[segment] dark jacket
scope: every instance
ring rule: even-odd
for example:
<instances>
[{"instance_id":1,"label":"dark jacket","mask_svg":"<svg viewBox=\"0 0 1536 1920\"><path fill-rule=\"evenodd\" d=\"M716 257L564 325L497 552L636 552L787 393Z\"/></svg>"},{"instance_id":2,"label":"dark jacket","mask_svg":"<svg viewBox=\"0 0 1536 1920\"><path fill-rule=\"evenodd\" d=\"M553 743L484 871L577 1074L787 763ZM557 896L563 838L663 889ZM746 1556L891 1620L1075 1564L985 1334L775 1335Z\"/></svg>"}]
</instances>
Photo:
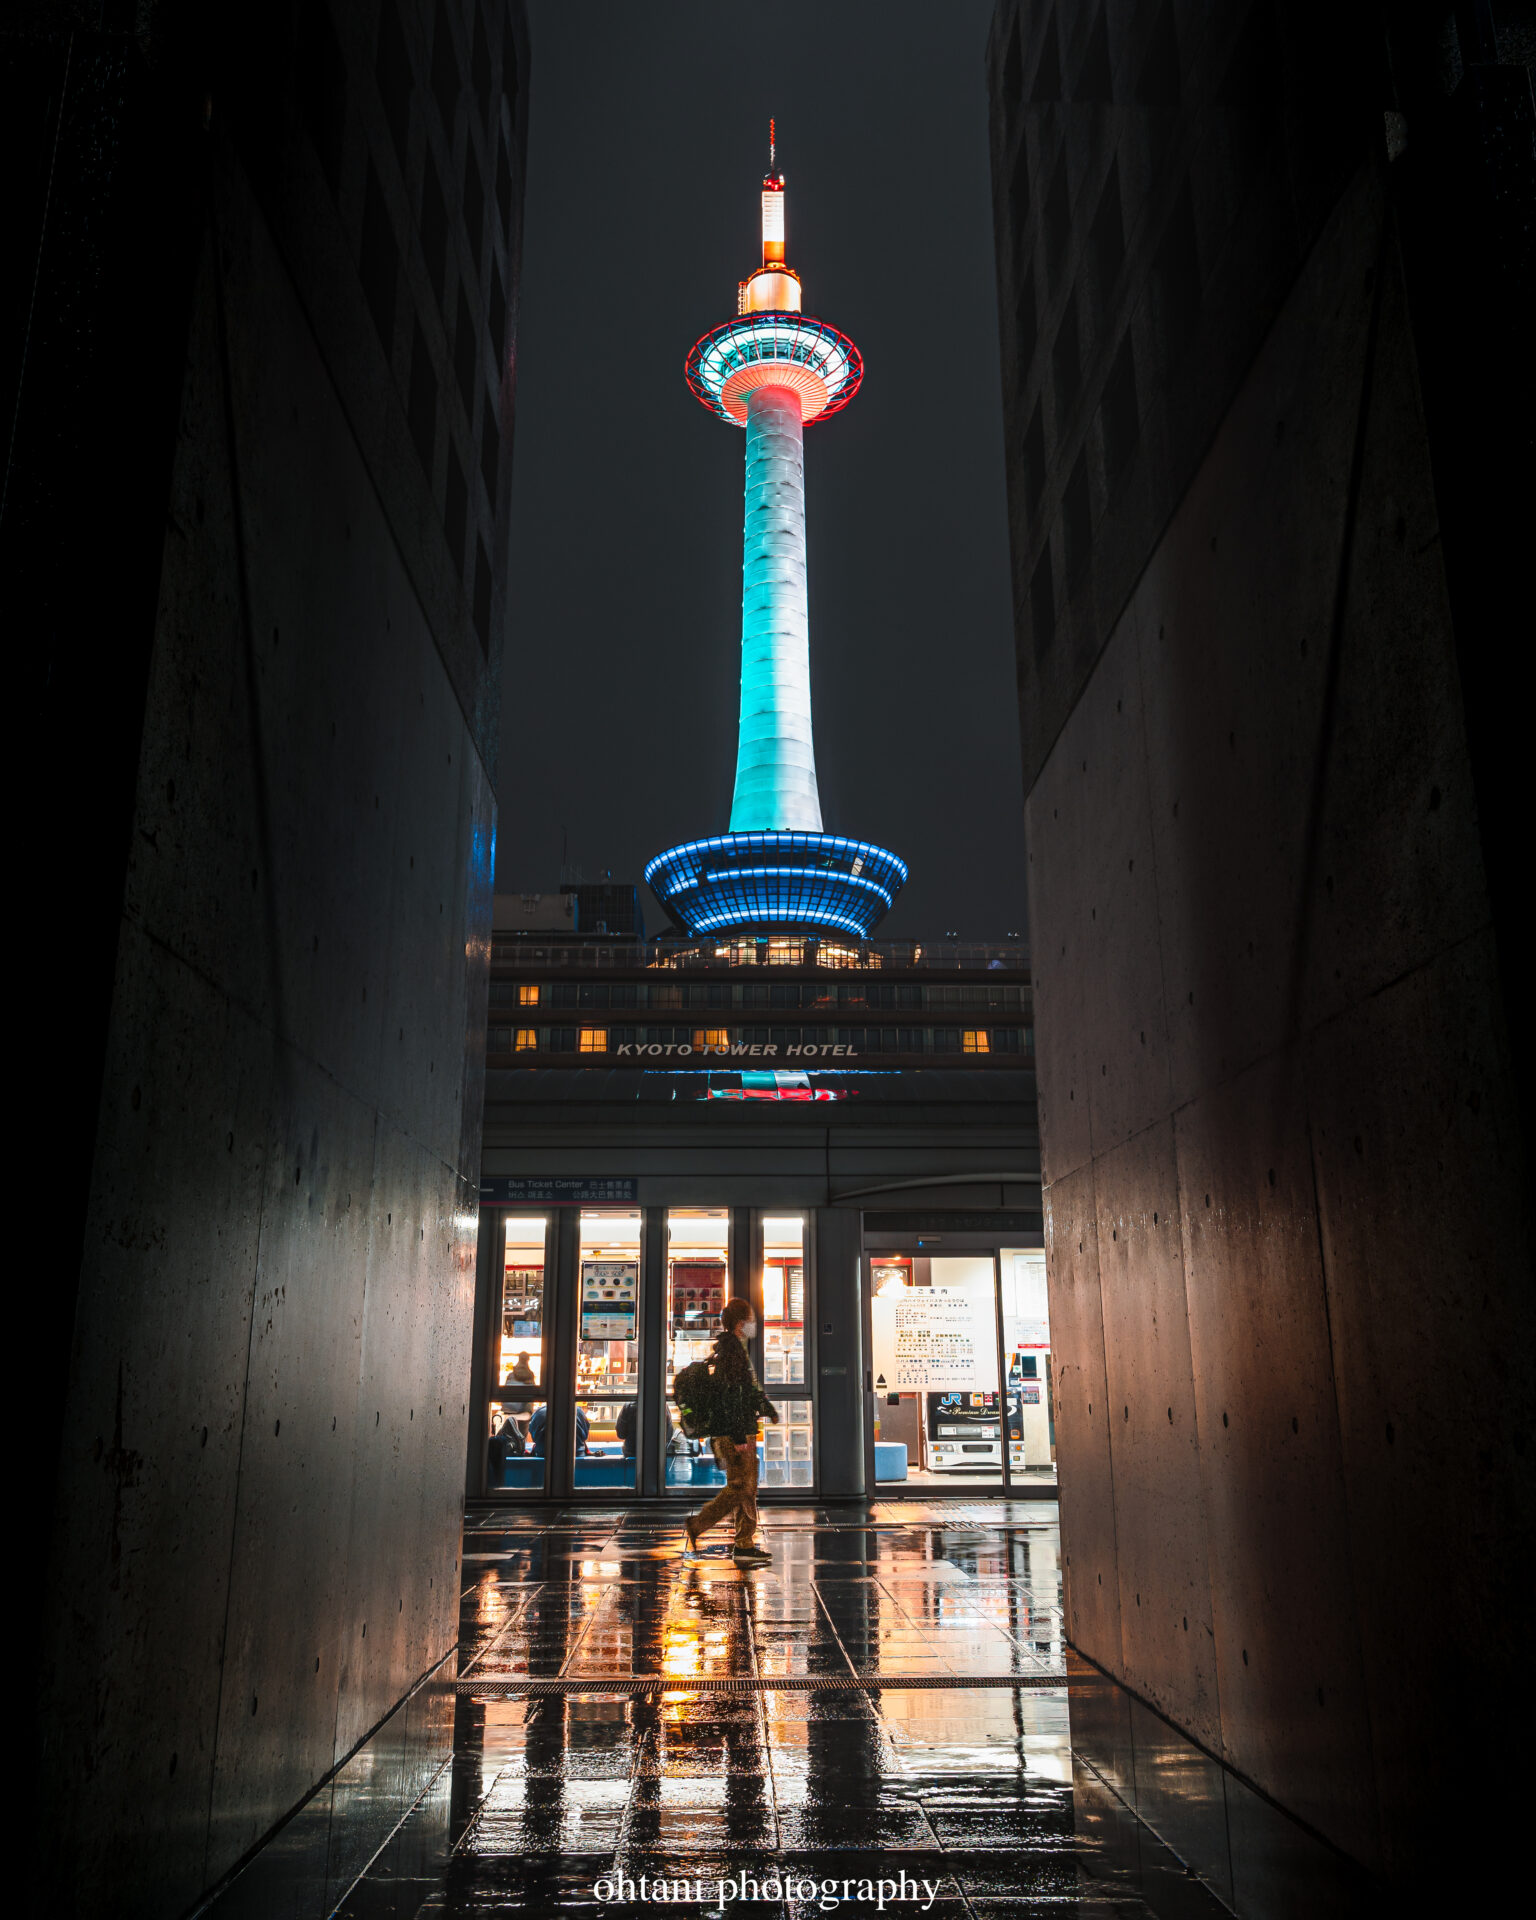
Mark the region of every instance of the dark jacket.
<instances>
[{"instance_id":1,"label":"dark jacket","mask_svg":"<svg viewBox=\"0 0 1536 1920\"><path fill-rule=\"evenodd\" d=\"M756 1439L759 1418L777 1421L777 1412L758 1381L745 1345L733 1332L721 1330L710 1355L711 1376L717 1393L714 1433L739 1444Z\"/></svg>"},{"instance_id":2,"label":"dark jacket","mask_svg":"<svg viewBox=\"0 0 1536 1920\"><path fill-rule=\"evenodd\" d=\"M547 1403L540 1403L529 1421L528 1434L528 1454L541 1457L544 1450L544 1440L548 1411ZM575 1414L576 1437L575 1453L584 1456L588 1451L589 1421L579 1405Z\"/></svg>"}]
</instances>

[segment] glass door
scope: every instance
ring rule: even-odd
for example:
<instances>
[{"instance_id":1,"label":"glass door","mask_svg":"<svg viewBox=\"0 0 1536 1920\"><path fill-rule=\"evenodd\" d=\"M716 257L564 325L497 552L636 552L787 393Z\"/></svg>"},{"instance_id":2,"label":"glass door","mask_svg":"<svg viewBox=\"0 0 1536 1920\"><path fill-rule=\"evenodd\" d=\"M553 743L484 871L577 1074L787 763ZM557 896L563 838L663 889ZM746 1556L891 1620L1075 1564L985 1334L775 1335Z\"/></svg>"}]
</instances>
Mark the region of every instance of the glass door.
<instances>
[{"instance_id":1,"label":"glass door","mask_svg":"<svg viewBox=\"0 0 1536 1920\"><path fill-rule=\"evenodd\" d=\"M708 1441L692 1440L683 1434L671 1395L675 1372L707 1357L719 1330L719 1316L729 1296L731 1215L727 1208L673 1208L668 1211L666 1229L666 1339L663 1388L666 1428L664 1481L668 1492L691 1496L695 1487L724 1485L724 1476L715 1463Z\"/></svg>"},{"instance_id":2,"label":"glass door","mask_svg":"<svg viewBox=\"0 0 1536 1920\"><path fill-rule=\"evenodd\" d=\"M896 1253L870 1255L866 1264L873 1407L871 1480L878 1492L1002 1490L1007 1483L1004 1458L1007 1418L1002 1387L997 1259L991 1254L934 1255Z\"/></svg>"},{"instance_id":3,"label":"glass door","mask_svg":"<svg viewBox=\"0 0 1536 1920\"><path fill-rule=\"evenodd\" d=\"M761 1379L780 1416L778 1424L764 1423L760 1485L764 1488L811 1487L814 1482L814 1413L807 1356L808 1292L806 1252L807 1220L803 1214L765 1216L762 1220L761 1298L755 1301L762 1336Z\"/></svg>"},{"instance_id":4,"label":"glass door","mask_svg":"<svg viewBox=\"0 0 1536 1920\"><path fill-rule=\"evenodd\" d=\"M543 1492L547 1484L545 1452L541 1439L547 1419L546 1352L546 1281L549 1271L549 1220L547 1216L507 1214L500 1243L501 1275L496 1375L488 1395L489 1424L486 1485L491 1490Z\"/></svg>"},{"instance_id":5,"label":"glass door","mask_svg":"<svg viewBox=\"0 0 1536 1920\"><path fill-rule=\"evenodd\" d=\"M1003 1249L999 1254L1003 1345L1007 1372L1009 1480L1013 1486L1057 1486L1054 1415L1054 1394L1045 1257L1043 1249Z\"/></svg>"},{"instance_id":6,"label":"glass door","mask_svg":"<svg viewBox=\"0 0 1536 1920\"><path fill-rule=\"evenodd\" d=\"M635 1489L640 1355L641 1214L639 1210L582 1210L578 1252L573 1487L578 1492L599 1488Z\"/></svg>"}]
</instances>

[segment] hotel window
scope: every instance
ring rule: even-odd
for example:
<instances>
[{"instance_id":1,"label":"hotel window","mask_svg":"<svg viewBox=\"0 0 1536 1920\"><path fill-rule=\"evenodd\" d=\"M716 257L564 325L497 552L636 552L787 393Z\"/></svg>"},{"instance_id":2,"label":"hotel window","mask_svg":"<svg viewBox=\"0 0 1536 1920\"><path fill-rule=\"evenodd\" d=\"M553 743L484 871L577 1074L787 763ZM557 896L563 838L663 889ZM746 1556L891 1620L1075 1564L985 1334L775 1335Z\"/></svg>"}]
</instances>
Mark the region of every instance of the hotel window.
<instances>
[{"instance_id":1,"label":"hotel window","mask_svg":"<svg viewBox=\"0 0 1536 1920\"><path fill-rule=\"evenodd\" d=\"M951 1028L937 1028L932 1031L934 1052L945 1053L962 1051L961 1031Z\"/></svg>"},{"instance_id":2,"label":"hotel window","mask_svg":"<svg viewBox=\"0 0 1536 1920\"><path fill-rule=\"evenodd\" d=\"M1018 1029L1005 1029L993 1029L991 1035L994 1050L1001 1051L1016 1052L1020 1051L1020 1034Z\"/></svg>"},{"instance_id":3,"label":"hotel window","mask_svg":"<svg viewBox=\"0 0 1536 1920\"><path fill-rule=\"evenodd\" d=\"M963 1051L968 1054L982 1054L990 1051L988 1032L979 1030L965 1030L963 1034Z\"/></svg>"},{"instance_id":4,"label":"hotel window","mask_svg":"<svg viewBox=\"0 0 1536 1920\"><path fill-rule=\"evenodd\" d=\"M729 1045L729 1031L725 1029L701 1029L692 1031L691 1041L694 1048L709 1047L724 1047Z\"/></svg>"},{"instance_id":5,"label":"hotel window","mask_svg":"<svg viewBox=\"0 0 1536 1920\"><path fill-rule=\"evenodd\" d=\"M538 1035L537 1030L520 1028L516 1030L515 1045L515 1051L532 1050L538 1050Z\"/></svg>"},{"instance_id":6,"label":"hotel window","mask_svg":"<svg viewBox=\"0 0 1536 1920\"><path fill-rule=\"evenodd\" d=\"M578 1050L582 1053L606 1053L608 1049L608 1039L607 1030L593 1027L584 1027L579 1030L579 1043Z\"/></svg>"},{"instance_id":7,"label":"hotel window","mask_svg":"<svg viewBox=\"0 0 1536 1920\"><path fill-rule=\"evenodd\" d=\"M535 1006L539 1004L540 996L540 987L536 984L520 984L518 988L518 1004L526 1006Z\"/></svg>"}]
</instances>

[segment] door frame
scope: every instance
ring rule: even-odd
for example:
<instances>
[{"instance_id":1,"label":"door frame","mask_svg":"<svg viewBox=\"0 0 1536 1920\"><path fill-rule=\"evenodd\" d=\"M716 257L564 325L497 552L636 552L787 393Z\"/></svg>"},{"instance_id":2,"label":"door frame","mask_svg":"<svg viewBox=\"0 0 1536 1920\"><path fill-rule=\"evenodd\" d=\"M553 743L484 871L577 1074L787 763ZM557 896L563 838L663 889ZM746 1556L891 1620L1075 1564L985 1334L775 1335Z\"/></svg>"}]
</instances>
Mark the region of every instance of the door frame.
<instances>
[{"instance_id":1,"label":"door frame","mask_svg":"<svg viewBox=\"0 0 1536 1920\"><path fill-rule=\"evenodd\" d=\"M920 1500L1031 1499L1057 1501L1059 1486L1013 1484L1007 1420L1007 1377L1001 1292L1001 1241L996 1234L950 1233L940 1237L883 1233L865 1238L860 1254L860 1299L863 1341L866 1356L863 1434L866 1490L869 1501ZM994 1340L998 1377L999 1424L1001 1443L1001 1476L997 1485L913 1485L909 1482L878 1483L875 1476L875 1424L874 1355L872 1333L872 1267L876 1260L896 1255L941 1259L953 1255L991 1258L993 1270Z\"/></svg>"}]
</instances>

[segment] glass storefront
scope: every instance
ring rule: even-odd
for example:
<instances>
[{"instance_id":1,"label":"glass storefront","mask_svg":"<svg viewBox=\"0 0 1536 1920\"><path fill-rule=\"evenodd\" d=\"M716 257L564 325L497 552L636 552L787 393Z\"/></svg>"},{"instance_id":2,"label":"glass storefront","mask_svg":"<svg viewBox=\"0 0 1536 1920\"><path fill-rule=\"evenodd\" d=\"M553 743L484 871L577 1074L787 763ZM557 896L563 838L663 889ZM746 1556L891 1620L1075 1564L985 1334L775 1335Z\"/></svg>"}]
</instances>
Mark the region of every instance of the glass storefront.
<instances>
[{"instance_id":1,"label":"glass storefront","mask_svg":"<svg viewBox=\"0 0 1536 1920\"><path fill-rule=\"evenodd\" d=\"M816 1387L840 1396L826 1411L828 1429L857 1447L857 1408L847 1403L863 1389L866 1485L879 1494L1055 1490L1054 1386L1043 1251L970 1241L970 1250L922 1251L922 1242L864 1255L866 1380L855 1382L851 1365L816 1365L816 1302L811 1211L691 1206L557 1206L547 1211L494 1214L499 1286L487 1349L486 1489L523 1495L664 1494L688 1501L724 1482L708 1442L684 1436L670 1392L676 1371L708 1355L718 1335L721 1310L734 1293L749 1298L754 1311L753 1363L781 1417L758 1437L762 1492L811 1493L818 1487Z\"/></svg>"},{"instance_id":2,"label":"glass storefront","mask_svg":"<svg viewBox=\"0 0 1536 1920\"><path fill-rule=\"evenodd\" d=\"M1053 1408L1043 1250L1006 1250L998 1254L881 1253L869 1258L874 1483L878 1489L975 1490L1055 1485Z\"/></svg>"}]
</instances>

